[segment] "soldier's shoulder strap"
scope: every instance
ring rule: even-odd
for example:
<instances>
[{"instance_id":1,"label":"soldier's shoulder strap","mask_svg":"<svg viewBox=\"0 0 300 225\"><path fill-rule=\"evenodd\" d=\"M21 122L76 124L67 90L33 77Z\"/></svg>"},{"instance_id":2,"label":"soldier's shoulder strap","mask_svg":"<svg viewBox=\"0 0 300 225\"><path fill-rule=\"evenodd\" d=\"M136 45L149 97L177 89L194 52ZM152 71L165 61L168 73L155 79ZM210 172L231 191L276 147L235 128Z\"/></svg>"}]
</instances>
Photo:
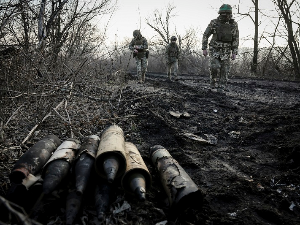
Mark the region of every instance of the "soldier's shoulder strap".
<instances>
[{"instance_id":1,"label":"soldier's shoulder strap","mask_svg":"<svg viewBox=\"0 0 300 225\"><path fill-rule=\"evenodd\" d=\"M233 27L237 27L237 23L234 19L230 19L229 24Z\"/></svg>"},{"instance_id":2,"label":"soldier's shoulder strap","mask_svg":"<svg viewBox=\"0 0 300 225\"><path fill-rule=\"evenodd\" d=\"M131 41L131 44L134 45L136 41L137 40L133 38Z\"/></svg>"},{"instance_id":3,"label":"soldier's shoulder strap","mask_svg":"<svg viewBox=\"0 0 300 225\"><path fill-rule=\"evenodd\" d=\"M143 42L148 40L144 37L143 37L141 38Z\"/></svg>"},{"instance_id":4,"label":"soldier's shoulder strap","mask_svg":"<svg viewBox=\"0 0 300 225\"><path fill-rule=\"evenodd\" d=\"M213 26L217 26L219 24L219 20L218 19L215 19L211 20L211 23Z\"/></svg>"}]
</instances>

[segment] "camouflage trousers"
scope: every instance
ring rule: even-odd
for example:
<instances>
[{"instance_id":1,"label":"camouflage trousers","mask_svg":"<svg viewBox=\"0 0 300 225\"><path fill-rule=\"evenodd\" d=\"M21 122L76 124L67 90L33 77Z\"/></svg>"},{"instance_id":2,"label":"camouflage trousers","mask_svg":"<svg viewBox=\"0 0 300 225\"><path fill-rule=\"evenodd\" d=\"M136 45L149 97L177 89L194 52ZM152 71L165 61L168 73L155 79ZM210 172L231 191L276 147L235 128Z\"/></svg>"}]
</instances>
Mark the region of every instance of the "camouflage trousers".
<instances>
[{"instance_id":1,"label":"camouflage trousers","mask_svg":"<svg viewBox=\"0 0 300 225\"><path fill-rule=\"evenodd\" d=\"M148 61L146 57L143 57L139 59L140 58L134 57L136 58L137 74L139 81L144 82L145 80L145 75L147 71Z\"/></svg>"},{"instance_id":2,"label":"camouflage trousers","mask_svg":"<svg viewBox=\"0 0 300 225\"><path fill-rule=\"evenodd\" d=\"M171 80L171 76L172 70L173 68L173 72L175 79L177 79L178 67L178 61L177 59L173 62L168 62L167 65L167 72L169 80Z\"/></svg>"},{"instance_id":3,"label":"camouflage trousers","mask_svg":"<svg viewBox=\"0 0 300 225\"><path fill-rule=\"evenodd\" d=\"M230 58L225 59L221 60L220 58L211 57L210 60L210 83L211 87L218 87L225 88L227 84L228 78L228 76L230 72Z\"/></svg>"}]
</instances>

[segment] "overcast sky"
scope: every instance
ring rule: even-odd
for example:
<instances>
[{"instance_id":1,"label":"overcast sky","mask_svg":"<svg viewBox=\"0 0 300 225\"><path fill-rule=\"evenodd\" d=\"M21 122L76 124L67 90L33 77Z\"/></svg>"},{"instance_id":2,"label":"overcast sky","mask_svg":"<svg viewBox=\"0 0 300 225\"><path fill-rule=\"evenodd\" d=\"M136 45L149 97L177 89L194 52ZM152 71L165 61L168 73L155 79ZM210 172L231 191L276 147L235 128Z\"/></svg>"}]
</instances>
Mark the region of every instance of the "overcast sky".
<instances>
[{"instance_id":1,"label":"overcast sky","mask_svg":"<svg viewBox=\"0 0 300 225\"><path fill-rule=\"evenodd\" d=\"M230 4L233 8L233 16L238 22L240 33L240 45L246 47L253 46L253 41L243 41L247 37L253 37L254 31L254 25L249 17L242 19L237 10L239 4L241 14L242 13L248 13L251 7L253 12L254 6L251 0L210 0L206 1L196 0L118 0L117 7L110 20L107 32L110 40L115 41L115 40L122 41L126 38L132 38L132 32L136 29L141 29L142 35L149 39L156 35L155 31L146 24L146 19L153 17L153 12L157 9L162 12L164 12L169 3L170 4L176 7L174 11L177 16L171 19L173 30L176 29L180 33L190 28L195 28L198 32L199 40L202 41L202 34L210 21L218 16L218 10L223 3ZM270 10L274 9L274 5L271 0L262 0L258 2L261 10L270 12ZM269 19L265 19L260 22L262 22L260 29L261 31L271 28ZM108 16L101 19L102 23L108 19Z\"/></svg>"}]
</instances>

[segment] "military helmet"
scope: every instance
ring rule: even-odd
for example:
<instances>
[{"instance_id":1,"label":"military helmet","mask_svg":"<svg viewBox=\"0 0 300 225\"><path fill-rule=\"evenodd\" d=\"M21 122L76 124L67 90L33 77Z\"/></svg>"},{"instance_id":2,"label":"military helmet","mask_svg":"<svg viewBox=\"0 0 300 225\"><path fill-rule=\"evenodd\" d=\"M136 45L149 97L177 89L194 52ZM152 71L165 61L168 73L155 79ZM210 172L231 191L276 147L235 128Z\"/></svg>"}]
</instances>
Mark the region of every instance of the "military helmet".
<instances>
[{"instance_id":1,"label":"military helmet","mask_svg":"<svg viewBox=\"0 0 300 225\"><path fill-rule=\"evenodd\" d=\"M228 4L223 4L219 9L218 13L220 14L223 13L232 13L232 7Z\"/></svg>"},{"instance_id":2,"label":"military helmet","mask_svg":"<svg viewBox=\"0 0 300 225\"><path fill-rule=\"evenodd\" d=\"M140 30L134 30L133 32L133 36L136 37L141 36Z\"/></svg>"},{"instance_id":3,"label":"military helmet","mask_svg":"<svg viewBox=\"0 0 300 225\"><path fill-rule=\"evenodd\" d=\"M171 41L176 41L178 39L174 36L172 36L171 39Z\"/></svg>"}]
</instances>

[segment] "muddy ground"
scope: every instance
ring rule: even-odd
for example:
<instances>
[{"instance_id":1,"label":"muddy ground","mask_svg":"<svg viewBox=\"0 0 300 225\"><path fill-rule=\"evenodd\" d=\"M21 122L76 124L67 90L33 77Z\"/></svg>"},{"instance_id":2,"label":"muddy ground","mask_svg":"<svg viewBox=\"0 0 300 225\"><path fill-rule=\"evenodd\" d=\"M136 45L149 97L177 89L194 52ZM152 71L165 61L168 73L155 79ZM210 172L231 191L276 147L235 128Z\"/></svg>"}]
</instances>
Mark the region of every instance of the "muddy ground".
<instances>
[{"instance_id":1,"label":"muddy ground","mask_svg":"<svg viewBox=\"0 0 300 225\"><path fill-rule=\"evenodd\" d=\"M71 136L71 130L76 138L82 140L87 136L93 134L99 135L107 125L115 123L123 129L126 141L134 143L139 150L152 176L152 186L147 191L147 201L140 203L136 198L124 193L118 180L114 182L114 192L109 211L103 223L99 222L95 211L93 189L98 177L94 174L80 210L74 224L167 224L173 224L186 224L225 225L282 224L293 225L300 224L300 123L299 82L278 81L238 78L230 79L227 90L223 91L209 88L209 80L207 76L194 76L182 75L177 82L168 82L165 75L148 76L145 84L137 84L134 76L129 74L126 79L116 85L113 79L104 86L100 80L92 83L84 82L73 86L72 93L70 86L53 84L43 85L37 83L35 93L8 92L2 99L3 106L3 121L2 140L0 153L1 189L1 196L6 197L11 185L8 176L14 164L27 149L47 134L55 134L63 141ZM149 148L155 145L163 145L184 169L203 194L203 203L199 209L189 209L173 217L166 202L166 194L149 157ZM55 193L42 201L39 209L34 214L29 208L24 214L43 224L65 224L66 193L72 188L72 174L70 180L63 183ZM25 144L21 145L31 129L51 110L52 114L35 130L34 134ZM11 210L5 210L12 218L6 218L6 223L17 221ZM55 114L51 109L64 99L65 103ZM125 202L131 207L118 213L112 211L120 208ZM27 205L18 198L14 200L26 209ZM36 195L29 200L32 205L38 199Z\"/></svg>"}]
</instances>

